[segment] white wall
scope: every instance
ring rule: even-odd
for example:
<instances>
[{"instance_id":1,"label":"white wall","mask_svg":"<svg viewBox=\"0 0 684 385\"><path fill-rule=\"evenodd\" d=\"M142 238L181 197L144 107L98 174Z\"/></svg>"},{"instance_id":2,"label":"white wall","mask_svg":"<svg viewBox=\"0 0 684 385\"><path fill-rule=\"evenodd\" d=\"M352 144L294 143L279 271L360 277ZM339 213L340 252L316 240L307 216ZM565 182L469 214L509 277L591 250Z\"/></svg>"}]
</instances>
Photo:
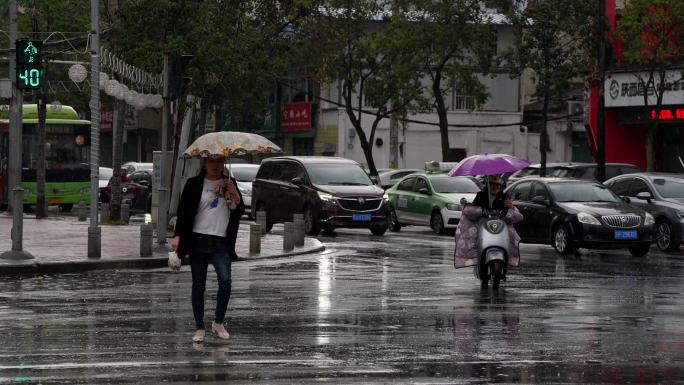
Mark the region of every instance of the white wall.
<instances>
[{"instance_id":1,"label":"white wall","mask_svg":"<svg viewBox=\"0 0 684 385\"><path fill-rule=\"evenodd\" d=\"M467 155L482 153L508 153L524 158L528 158L533 162L538 161L538 134L526 135L526 131L515 124L514 126L490 128L450 128L450 148L465 148ZM404 132L400 127L399 142L404 144L402 157L400 152L399 164L400 168L423 168L426 161L441 160L441 139L438 125L409 123ZM322 121L330 122L331 115L336 116L338 123L338 151L336 155L354 160L364 165L367 163L358 138L344 111L340 109L322 111ZM450 122L466 125L494 125L520 122L521 118L520 113L490 113L486 112L460 113L449 113ZM383 145L379 147L373 143L373 156L377 168L385 168L389 166L389 119L384 119L379 125L374 137L383 139ZM437 122L437 116L422 114L409 117L417 121ZM362 121L365 132L370 133L371 120L367 118ZM350 129L353 133L353 137L349 136Z\"/></svg>"}]
</instances>

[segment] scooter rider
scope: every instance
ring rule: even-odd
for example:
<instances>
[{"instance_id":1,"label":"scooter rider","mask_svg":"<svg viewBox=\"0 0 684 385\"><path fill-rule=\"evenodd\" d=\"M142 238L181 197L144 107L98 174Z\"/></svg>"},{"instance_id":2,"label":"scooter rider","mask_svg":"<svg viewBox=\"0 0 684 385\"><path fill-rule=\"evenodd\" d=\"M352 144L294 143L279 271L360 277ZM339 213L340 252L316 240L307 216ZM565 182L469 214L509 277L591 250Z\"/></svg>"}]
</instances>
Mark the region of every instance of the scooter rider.
<instances>
[{"instance_id":1,"label":"scooter rider","mask_svg":"<svg viewBox=\"0 0 684 385\"><path fill-rule=\"evenodd\" d=\"M500 210L502 219L506 222L510 240L508 255L508 265L517 267L520 259L518 245L520 238L512 224L520 221L524 218L503 192L503 182L500 176L490 175L484 189L477 194L473 202L465 206L455 234L456 245L454 259L454 266L458 268L474 265L478 263L479 254L476 243L477 237L477 220L482 214L482 210Z\"/></svg>"},{"instance_id":2,"label":"scooter rider","mask_svg":"<svg viewBox=\"0 0 684 385\"><path fill-rule=\"evenodd\" d=\"M488 184L486 184L484 189L477 193L472 205L480 207L484 209L492 209L504 211L515 208L511 200L509 200L503 192L503 181L501 177L496 175L490 175L488 178Z\"/></svg>"}]
</instances>

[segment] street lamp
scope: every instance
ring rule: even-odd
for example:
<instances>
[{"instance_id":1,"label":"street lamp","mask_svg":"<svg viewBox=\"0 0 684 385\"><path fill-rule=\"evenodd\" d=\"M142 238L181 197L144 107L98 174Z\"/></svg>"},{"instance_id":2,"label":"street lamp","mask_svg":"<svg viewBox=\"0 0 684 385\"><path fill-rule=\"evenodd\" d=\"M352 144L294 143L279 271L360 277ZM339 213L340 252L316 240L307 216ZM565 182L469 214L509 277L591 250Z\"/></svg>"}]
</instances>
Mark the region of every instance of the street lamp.
<instances>
[{"instance_id":1,"label":"street lamp","mask_svg":"<svg viewBox=\"0 0 684 385\"><path fill-rule=\"evenodd\" d=\"M86 79L87 75L87 71L85 67L83 65L79 64L73 64L69 69L68 73L69 77L72 81L76 83L80 83L84 81Z\"/></svg>"}]
</instances>

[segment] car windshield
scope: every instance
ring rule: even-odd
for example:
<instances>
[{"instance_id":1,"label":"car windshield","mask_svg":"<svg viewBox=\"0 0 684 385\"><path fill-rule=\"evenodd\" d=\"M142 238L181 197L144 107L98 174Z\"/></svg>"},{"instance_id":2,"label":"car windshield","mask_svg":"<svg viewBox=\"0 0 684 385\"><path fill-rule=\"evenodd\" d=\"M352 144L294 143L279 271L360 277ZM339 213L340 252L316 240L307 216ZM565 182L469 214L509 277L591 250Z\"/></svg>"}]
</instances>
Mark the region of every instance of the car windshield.
<instances>
[{"instance_id":1,"label":"car windshield","mask_svg":"<svg viewBox=\"0 0 684 385\"><path fill-rule=\"evenodd\" d=\"M259 168L257 167L247 168L238 167L230 169L236 180L242 182L254 182L257 172Z\"/></svg>"},{"instance_id":2,"label":"car windshield","mask_svg":"<svg viewBox=\"0 0 684 385\"><path fill-rule=\"evenodd\" d=\"M322 185L349 185L368 186L373 184L369 177L362 168L355 164L309 164L306 167L313 184Z\"/></svg>"},{"instance_id":3,"label":"car windshield","mask_svg":"<svg viewBox=\"0 0 684 385\"><path fill-rule=\"evenodd\" d=\"M664 198L684 198L684 179L654 178L653 183L656 189L660 195Z\"/></svg>"},{"instance_id":4,"label":"car windshield","mask_svg":"<svg viewBox=\"0 0 684 385\"><path fill-rule=\"evenodd\" d=\"M440 177L434 177L430 178L432 185L436 192L441 193L476 193L480 191L480 189L475 182L466 177L453 177L444 176Z\"/></svg>"},{"instance_id":5,"label":"car windshield","mask_svg":"<svg viewBox=\"0 0 684 385\"><path fill-rule=\"evenodd\" d=\"M552 195L556 201L561 202L621 202L621 199L614 194L604 186L588 183L550 183L549 185Z\"/></svg>"}]
</instances>

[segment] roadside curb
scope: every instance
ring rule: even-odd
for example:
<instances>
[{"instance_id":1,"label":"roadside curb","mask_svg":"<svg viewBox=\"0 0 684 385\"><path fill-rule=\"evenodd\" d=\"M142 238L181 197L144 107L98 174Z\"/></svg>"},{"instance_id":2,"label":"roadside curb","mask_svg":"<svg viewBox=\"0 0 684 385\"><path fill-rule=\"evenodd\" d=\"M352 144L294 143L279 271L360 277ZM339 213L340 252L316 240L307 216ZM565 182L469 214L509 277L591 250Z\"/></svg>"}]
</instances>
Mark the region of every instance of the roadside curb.
<instances>
[{"instance_id":1,"label":"roadside curb","mask_svg":"<svg viewBox=\"0 0 684 385\"><path fill-rule=\"evenodd\" d=\"M31 263L0 264L0 276L30 276L54 274L76 273L95 270L138 269L150 269L166 267L168 256L154 256L152 257L127 257L107 259L101 259L61 262ZM320 252L325 250L325 246L318 240L312 239L313 245L296 249L289 252L269 254L262 254L253 256L243 257L232 263L241 263L245 262L288 257ZM190 264L187 258L182 261L184 265Z\"/></svg>"}]
</instances>

